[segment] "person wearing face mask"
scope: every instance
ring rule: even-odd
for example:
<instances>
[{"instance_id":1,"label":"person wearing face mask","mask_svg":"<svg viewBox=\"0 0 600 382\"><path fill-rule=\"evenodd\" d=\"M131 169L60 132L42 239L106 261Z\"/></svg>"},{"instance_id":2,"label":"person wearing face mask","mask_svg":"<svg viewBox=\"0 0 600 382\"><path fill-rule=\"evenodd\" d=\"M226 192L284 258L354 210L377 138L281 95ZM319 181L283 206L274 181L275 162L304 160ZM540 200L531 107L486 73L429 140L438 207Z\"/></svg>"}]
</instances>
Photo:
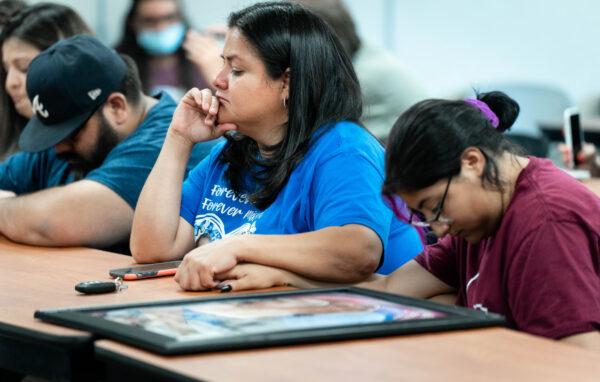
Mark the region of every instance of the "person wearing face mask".
<instances>
[{"instance_id":1,"label":"person wearing face mask","mask_svg":"<svg viewBox=\"0 0 600 382\"><path fill-rule=\"evenodd\" d=\"M2 59L2 66L0 70L0 79L4 85L0 90L0 161L18 150L17 141L22 129L33 114L30 101L26 94L25 81L28 67L30 62L41 52L59 40L78 34L92 34L91 30L76 12L70 8L62 5L41 3L24 9L7 21L3 28L0 40Z\"/></svg>"},{"instance_id":2,"label":"person wearing face mask","mask_svg":"<svg viewBox=\"0 0 600 382\"><path fill-rule=\"evenodd\" d=\"M191 30L188 21L184 18L180 3L176 0L134 0L127 15L121 41L116 48L118 52L131 56L138 66L144 90L151 94L155 93L160 90L165 90L176 99L180 99L187 89L196 86L202 88L206 87L219 70L220 64L220 47L215 39Z\"/></svg>"}]
</instances>

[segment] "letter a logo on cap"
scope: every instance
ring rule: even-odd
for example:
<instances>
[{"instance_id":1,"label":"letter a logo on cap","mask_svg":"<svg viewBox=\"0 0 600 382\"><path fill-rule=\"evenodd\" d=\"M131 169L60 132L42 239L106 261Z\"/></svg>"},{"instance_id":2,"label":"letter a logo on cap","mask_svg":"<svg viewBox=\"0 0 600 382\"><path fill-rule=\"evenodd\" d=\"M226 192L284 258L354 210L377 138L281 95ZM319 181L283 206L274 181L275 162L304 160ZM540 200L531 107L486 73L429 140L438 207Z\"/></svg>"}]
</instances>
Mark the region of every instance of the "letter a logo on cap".
<instances>
[{"instance_id":1,"label":"letter a logo on cap","mask_svg":"<svg viewBox=\"0 0 600 382\"><path fill-rule=\"evenodd\" d=\"M44 109L44 105L40 102L39 101L39 95L36 95L33 100L32 106L33 112L44 118L48 118L49 114L47 110Z\"/></svg>"}]
</instances>

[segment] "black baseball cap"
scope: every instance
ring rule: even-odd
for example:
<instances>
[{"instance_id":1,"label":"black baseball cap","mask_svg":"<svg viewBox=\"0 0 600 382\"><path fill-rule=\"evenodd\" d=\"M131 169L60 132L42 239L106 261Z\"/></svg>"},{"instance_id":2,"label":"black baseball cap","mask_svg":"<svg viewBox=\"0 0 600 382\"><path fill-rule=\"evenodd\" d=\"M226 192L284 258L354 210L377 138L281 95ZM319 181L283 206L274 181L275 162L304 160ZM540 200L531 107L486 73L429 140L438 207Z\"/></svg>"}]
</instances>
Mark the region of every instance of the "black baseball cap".
<instances>
[{"instance_id":1,"label":"black baseball cap","mask_svg":"<svg viewBox=\"0 0 600 382\"><path fill-rule=\"evenodd\" d=\"M127 71L127 63L112 49L107 47L96 38L89 35L78 35L55 43L36 57L29 66L26 83L27 92L32 104L33 115L20 136L19 145L22 150L32 152L45 150L59 143L83 125L104 102L110 94L118 89Z\"/></svg>"}]
</instances>

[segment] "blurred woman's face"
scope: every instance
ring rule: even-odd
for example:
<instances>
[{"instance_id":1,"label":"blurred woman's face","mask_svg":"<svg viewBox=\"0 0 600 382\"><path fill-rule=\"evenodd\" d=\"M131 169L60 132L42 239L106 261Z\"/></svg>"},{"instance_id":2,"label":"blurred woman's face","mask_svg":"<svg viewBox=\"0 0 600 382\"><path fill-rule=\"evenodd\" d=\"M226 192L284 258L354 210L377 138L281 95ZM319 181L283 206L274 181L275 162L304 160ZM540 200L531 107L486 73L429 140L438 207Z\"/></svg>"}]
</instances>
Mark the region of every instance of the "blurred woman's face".
<instances>
[{"instance_id":1,"label":"blurred woman's face","mask_svg":"<svg viewBox=\"0 0 600 382\"><path fill-rule=\"evenodd\" d=\"M172 0L147 0L139 3L134 19L134 29L139 32L141 30L161 30L171 25L180 21L179 11L177 3Z\"/></svg>"},{"instance_id":2,"label":"blurred woman's face","mask_svg":"<svg viewBox=\"0 0 600 382\"><path fill-rule=\"evenodd\" d=\"M247 129L261 128L260 135L271 134L271 137L276 137L281 131L282 125L287 122L288 116L287 110L284 106L284 102L289 96L289 74L284 74L281 78L273 79L268 75L264 64L248 41L236 27L228 31L223 50L223 67L214 81L214 85L217 89L216 96L219 101L218 123L233 123L238 125L239 131L255 139L257 135ZM270 128L274 131L264 131Z\"/></svg>"},{"instance_id":3,"label":"blurred woman's face","mask_svg":"<svg viewBox=\"0 0 600 382\"><path fill-rule=\"evenodd\" d=\"M181 18L177 3L172 0L147 0L139 3L133 21L133 28L136 32L136 40L138 45L150 55L157 56L171 55L177 51L181 46L185 38L186 28Z\"/></svg>"},{"instance_id":4,"label":"blurred woman's face","mask_svg":"<svg viewBox=\"0 0 600 382\"><path fill-rule=\"evenodd\" d=\"M28 67L31 62L41 51L29 43L17 38L11 37L6 40L2 47L2 62L6 75L5 89L11 98L17 112L25 118L30 119L33 115L31 104L26 91L26 78Z\"/></svg>"}]
</instances>

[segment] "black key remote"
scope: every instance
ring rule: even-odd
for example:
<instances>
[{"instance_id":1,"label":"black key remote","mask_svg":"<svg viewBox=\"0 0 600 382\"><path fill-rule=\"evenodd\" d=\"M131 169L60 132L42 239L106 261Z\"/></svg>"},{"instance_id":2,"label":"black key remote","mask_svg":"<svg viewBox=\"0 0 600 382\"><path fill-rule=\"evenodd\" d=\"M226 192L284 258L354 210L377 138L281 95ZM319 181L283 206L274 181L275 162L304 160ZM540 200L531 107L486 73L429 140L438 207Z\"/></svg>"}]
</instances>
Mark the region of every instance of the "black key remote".
<instances>
[{"instance_id":1,"label":"black key remote","mask_svg":"<svg viewBox=\"0 0 600 382\"><path fill-rule=\"evenodd\" d=\"M126 286L122 284L122 279L118 278L114 281L100 281L98 280L82 282L75 285L75 290L81 293L88 294L97 294L114 292L126 288Z\"/></svg>"}]
</instances>

